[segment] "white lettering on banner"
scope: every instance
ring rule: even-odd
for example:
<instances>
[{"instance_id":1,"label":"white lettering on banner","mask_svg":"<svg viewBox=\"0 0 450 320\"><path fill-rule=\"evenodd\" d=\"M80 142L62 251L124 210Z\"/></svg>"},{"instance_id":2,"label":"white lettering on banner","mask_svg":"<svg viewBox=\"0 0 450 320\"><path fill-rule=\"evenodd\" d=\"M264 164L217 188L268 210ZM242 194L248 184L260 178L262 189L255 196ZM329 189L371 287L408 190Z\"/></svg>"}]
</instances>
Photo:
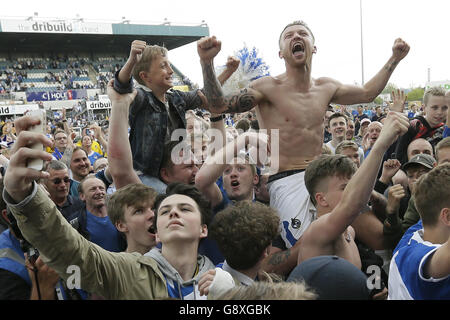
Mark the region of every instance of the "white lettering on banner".
<instances>
[{"instance_id":1,"label":"white lettering on banner","mask_svg":"<svg viewBox=\"0 0 450 320\"><path fill-rule=\"evenodd\" d=\"M50 100L67 100L67 92L49 92L50 96L49 97Z\"/></svg>"},{"instance_id":2,"label":"white lettering on banner","mask_svg":"<svg viewBox=\"0 0 450 320\"><path fill-rule=\"evenodd\" d=\"M112 24L87 22L75 22L63 20L46 20L38 21L16 20L1 20L0 23L2 32L17 32L50 33L69 33L92 34L112 34Z\"/></svg>"},{"instance_id":3,"label":"white lettering on banner","mask_svg":"<svg viewBox=\"0 0 450 320\"><path fill-rule=\"evenodd\" d=\"M87 101L86 104L88 110L108 109L111 109L111 101L109 100L104 100L100 101Z\"/></svg>"}]
</instances>

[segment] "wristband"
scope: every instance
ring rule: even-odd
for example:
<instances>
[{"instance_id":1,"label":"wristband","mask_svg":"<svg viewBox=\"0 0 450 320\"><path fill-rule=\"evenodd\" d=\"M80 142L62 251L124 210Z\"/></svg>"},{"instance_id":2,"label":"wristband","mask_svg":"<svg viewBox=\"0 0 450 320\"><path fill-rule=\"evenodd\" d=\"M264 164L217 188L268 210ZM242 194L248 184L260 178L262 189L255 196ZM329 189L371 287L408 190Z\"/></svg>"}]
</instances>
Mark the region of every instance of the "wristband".
<instances>
[{"instance_id":1,"label":"wristband","mask_svg":"<svg viewBox=\"0 0 450 320\"><path fill-rule=\"evenodd\" d=\"M221 115L216 117L210 118L210 122L216 122L220 121L224 119L224 115L222 113Z\"/></svg>"}]
</instances>

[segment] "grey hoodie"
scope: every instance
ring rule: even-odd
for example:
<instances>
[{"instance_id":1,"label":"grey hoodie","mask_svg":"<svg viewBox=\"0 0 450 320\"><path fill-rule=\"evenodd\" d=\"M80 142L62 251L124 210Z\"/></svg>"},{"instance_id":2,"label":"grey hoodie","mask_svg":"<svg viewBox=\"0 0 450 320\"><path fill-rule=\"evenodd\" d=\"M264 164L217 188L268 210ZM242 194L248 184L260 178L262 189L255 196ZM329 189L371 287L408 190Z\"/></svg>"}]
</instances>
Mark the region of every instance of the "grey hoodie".
<instances>
[{"instance_id":1,"label":"grey hoodie","mask_svg":"<svg viewBox=\"0 0 450 320\"><path fill-rule=\"evenodd\" d=\"M183 280L176 269L165 259L161 253L161 250L157 248L154 248L144 255L154 259L157 263L159 269L166 279L167 288L169 297L185 300L206 300L207 296L200 296L198 288L198 282L202 275L209 270L215 268L214 264L205 256L201 255L197 255L197 262L199 267L199 271L195 277L187 281Z\"/></svg>"}]
</instances>

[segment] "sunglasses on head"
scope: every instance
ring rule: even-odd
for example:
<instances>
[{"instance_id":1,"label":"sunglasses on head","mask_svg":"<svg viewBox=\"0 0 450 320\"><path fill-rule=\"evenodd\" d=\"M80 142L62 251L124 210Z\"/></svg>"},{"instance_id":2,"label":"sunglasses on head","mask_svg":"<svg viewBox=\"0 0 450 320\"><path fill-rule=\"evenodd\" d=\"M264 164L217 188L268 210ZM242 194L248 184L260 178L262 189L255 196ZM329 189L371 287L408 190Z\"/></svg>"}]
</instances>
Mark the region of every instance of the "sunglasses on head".
<instances>
[{"instance_id":1,"label":"sunglasses on head","mask_svg":"<svg viewBox=\"0 0 450 320\"><path fill-rule=\"evenodd\" d=\"M59 178L53 179L52 181L55 185L59 185L63 180L65 182L63 183L68 183L70 182L70 178L68 177L64 177L63 179Z\"/></svg>"}]
</instances>

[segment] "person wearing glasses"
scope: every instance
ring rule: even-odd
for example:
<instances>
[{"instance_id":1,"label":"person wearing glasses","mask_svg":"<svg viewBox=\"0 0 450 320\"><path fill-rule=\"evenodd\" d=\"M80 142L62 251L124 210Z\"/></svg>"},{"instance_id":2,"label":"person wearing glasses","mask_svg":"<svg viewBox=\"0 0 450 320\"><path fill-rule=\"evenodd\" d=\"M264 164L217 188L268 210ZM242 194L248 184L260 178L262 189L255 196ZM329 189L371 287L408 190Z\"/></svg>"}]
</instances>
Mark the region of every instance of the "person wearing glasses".
<instances>
[{"instance_id":1,"label":"person wearing glasses","mask_svg":"<svg viewBox=\"0 0 450 320\"><path fill-rule=\"evenodd\" d=\"M46 179L42 180L41 183L47 191L51 199L56 205L58 209L66 218L70 216L84 207L83 201L69 194L70 188L70 180L68 168L63 162L57 160L53 160L47 163L46 171L51 175Z\"/></svg>"}]
</instances>

